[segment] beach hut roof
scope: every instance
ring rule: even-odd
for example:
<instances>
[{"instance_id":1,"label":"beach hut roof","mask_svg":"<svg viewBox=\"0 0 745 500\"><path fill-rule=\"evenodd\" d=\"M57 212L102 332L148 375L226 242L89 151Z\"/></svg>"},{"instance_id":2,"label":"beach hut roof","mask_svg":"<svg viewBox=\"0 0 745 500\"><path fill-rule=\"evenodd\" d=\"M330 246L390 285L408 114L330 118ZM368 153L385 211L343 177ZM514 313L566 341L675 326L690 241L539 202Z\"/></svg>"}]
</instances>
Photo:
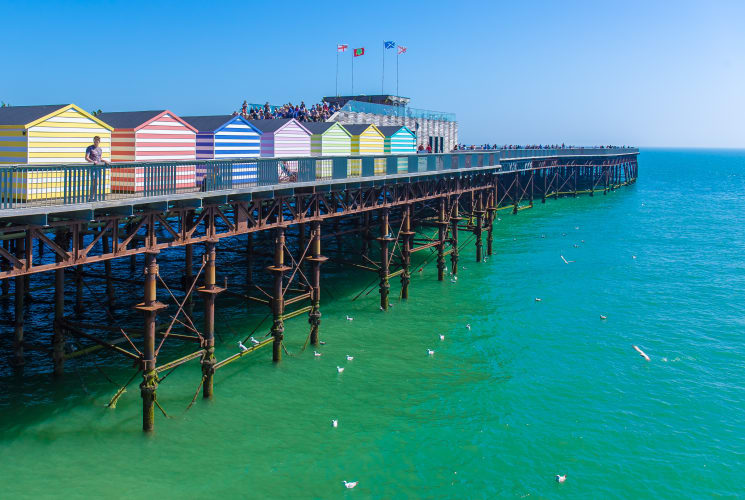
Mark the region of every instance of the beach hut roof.
<instances>
[{"instance_id":1,"label":"beach hut roof","mask_svg":"<svg viewBox=\"0 0 745 500\"><path fill-rule=\"evenodd\" d=\"M351 136L351 134L341 125L334 121L328 122L308 122L303 125L313 134L321 135L325 133L329 129L338 124L341 129L348 135Z\"/></svg>"},{"instance_id":2,"label":"beach hut roof","mask_svg":"<svg viewBox=\"0 0 745 500\"><path fill-rule=\"evenodd\" d=\"M380 126L376 128L378 128L382 134L386 137L391 137L395 134L402 129L404 129L412 135L415 135L408 127L404 126Z\"/></svg>"},{"instance_id":3,"label":"beach hut roof","mask_svg":"<svg viewBox=\"0 0 745 500\"><path fill-rule=\"evenodd\" d=\"M113 128L98 118L92 115L73 104L59 104L57 105L12 106L0 108L0 125L23 125L28 128L38 123L70 109L74 109L103 127L112 130Z\"/></svg>"},{"instance_id":4,"label":"beach hut roof","mask_svg":"<svg viewBox=\"0 0 745 500\"><path fill-rule=\"evenodd\" d=\"M252 128L256 132L260 134L262 132L258 129L246 119L240 115L213 115L209 116L195 116L181 117L200 132L217 132L233 120L237 119Z\"/></svg>"},{"instance_id":5,"label":"beach hut roof","mask_svg":"<svg viewBox=\"0 0 745 500\"><path fill-rule=\"evenodd\" d=\"M312 135L310 131L298 121L293 118L288 118L284 119L275 119L253 120L248 121L263 133L273 133L278 131L291 122L295 122L310 135Z\"/></svg>"},{"instance_id":6,"label":"beach hut roof","mask_svg":"<svg viewBox=\"0 0 745 500\"><path fill-rule=\"evenodd\" d=\"M102 120L118 129L130 129L139 130L164 115L169 114L174 119L196 133L198 131L191 125L173 113L168 110L152 110L150 111L114 112L101 113L97 116Z\"/></svg>"},{"instance_id":7,"label":"beach hut roof","mask_svg":"<svg viewBox=\"0 0 745 500\"><path fill-rule=\"evenodd\" d=\"M378 129L375 125L371 124L344 124L344 128L345 128L353 135L358 136L362 134L366 130L371 127Z\"/></svg>"}]
</instances>

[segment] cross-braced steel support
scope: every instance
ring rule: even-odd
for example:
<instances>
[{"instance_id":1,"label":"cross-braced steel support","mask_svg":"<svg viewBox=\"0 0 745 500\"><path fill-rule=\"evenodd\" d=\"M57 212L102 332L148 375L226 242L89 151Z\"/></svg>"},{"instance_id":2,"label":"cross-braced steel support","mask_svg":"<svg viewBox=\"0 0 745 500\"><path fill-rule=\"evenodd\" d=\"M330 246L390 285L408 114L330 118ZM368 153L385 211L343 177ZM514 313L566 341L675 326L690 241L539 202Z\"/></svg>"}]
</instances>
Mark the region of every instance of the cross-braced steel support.
<instances>
[{"instance_id":1,"label":"cross-braced steel support","mask_svg":"<svg viewBox=\"0 0 745 500\"><path fill-rule=\"evenodd\" d=\"M216 286L216 241L207 241L205 254L204 281L204 285L197 290L204 298L204 322L205 328L203 345L204 353L202 357L201 364L203 379L203 398L211 398L213 394L213 381L216 361L214 353L215 349L215 301L217 294L221 293L224 289Z\"/></svg>"},{"instance_id":2,"label":"cross-braced steel support","mask_svg":"<svg viewBox=\"0 0 745 500\"><path fill-rule=\"evenodd\" d=\"M409 286L411 279L410 271L411 253L411 239L415 233L411 229L411 221L413 213L413 209L412 205L404 205L402 208L402 228L399 234L402 238L401 256L402 260L401 285L401 299L408 299L409 295Z\"/></svg>"},{"instance_id":3,"label":"cross-braced steel support","mask_svg":"<svg viewBox=\"0 0 745 500\"><path fill-rule=\"evenodd\" d=\"M379 284L380 302L380 309L387 310L389 306L389 292L390 288L389 279L389 250L388 243L392 240L389 225L389 208L382 208L379 212L381 236L378 238L380 246L380 254L381 262L379 272L380 280Z\"/></svg>"},{"instance_id":4,"label":"cross-braced steel support","mask_svg":"<svg viewBox=\"0 0 745 500\"><path fill-rule=\"evenodd\" d=\"M284 305L283 277L285 271L290 270L284 263L285 239L285 227L280 226L275 229L275 240L274 259L273 266L269 266L269 271L273 273L274 277L274 282L272 302L273 323L271 329L271 334L273 338L273 361L278 362L282 360L282 344L284 336L284 325L283 321Z\"/></svg>"},{"instance_id":5,"label":"cross-braced steel support","mask_svg":"<svg viewBox=\"0 0 745 500\"><path fill-rule=\"evenodd\" d=\"M144 325L142 359L143 380L140 385L141 395L143 402L143 431L150 431L154 430L154 406L156 399L156 393L158 385L156 368L155 339L157 312L167 306L158 302L156 294L157 276L159 271L155 252L145 253L144 301L135 307L144 312Z\"/></svg>"},{"instance_id":6,"label":"cross-braced steel support","mask_svg":"<svg viewBox=\"0 0 745 500\"><path fill-rule=\"evenodd\" d=\"M311 326L310 341L311 345L318 345L319 341L319 329L321 320L320 303L320 265L328 259L321 255L321 221L314 221L312 225L311 257L307 259L311 264L311 310L309 313L309 322Z\"/></svg>"}]
</instances>

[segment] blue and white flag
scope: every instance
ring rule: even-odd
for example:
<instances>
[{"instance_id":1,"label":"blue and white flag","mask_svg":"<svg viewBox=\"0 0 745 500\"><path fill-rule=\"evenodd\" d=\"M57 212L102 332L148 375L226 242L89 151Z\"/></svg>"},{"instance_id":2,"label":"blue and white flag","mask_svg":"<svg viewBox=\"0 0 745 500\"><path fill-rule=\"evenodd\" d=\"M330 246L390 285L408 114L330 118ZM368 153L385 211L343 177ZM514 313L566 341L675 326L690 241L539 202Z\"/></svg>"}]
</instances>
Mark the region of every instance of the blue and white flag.
<instances>
[{"instance_id":1,"label":"blue and white flag","mask_svg":"<svg viewBox=\"0 0 745 500\"><path fill-rule=\"evenodd\" d=\"M396 47L396 43L393 41L387 41L385 42L384 43L385 49L393 49Z\"/></svg>"}]
</instances>

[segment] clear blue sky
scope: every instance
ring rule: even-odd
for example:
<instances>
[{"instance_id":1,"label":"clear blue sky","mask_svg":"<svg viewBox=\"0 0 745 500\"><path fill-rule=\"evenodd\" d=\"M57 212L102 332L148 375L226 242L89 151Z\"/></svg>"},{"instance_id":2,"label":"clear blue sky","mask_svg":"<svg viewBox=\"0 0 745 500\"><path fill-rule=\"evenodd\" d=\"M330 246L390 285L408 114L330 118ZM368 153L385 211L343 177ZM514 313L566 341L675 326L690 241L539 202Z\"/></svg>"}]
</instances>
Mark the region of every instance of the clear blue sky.
<instances>
[{"instance_id":1,"label":"clear blue sky","mask_svg":"<svg viewBox=\"0 0 745 500\"><path fill-rule=\"evenodd\" d=\"M366 55L355 60L355 92L380 94L383 40L394 40L410 49L400 60L400 94L412 97L411 106L458 113L461 142L631 144L644 146L745 147L745 1L656 2L652 1L589 2L476 2L414 1L398 2L216 1L142 2L136 1L74 2L0 0L4 50L0 65L0 99L16 105L75 102L85 108L112 111L168 108L181 115L233 112L242 102L314 102L334 92L337 42L366 48ZM385 92L395 93L395 51L388 51ZM350 93L350 53L341 62L340 93Z\"/></svg>"}]
</instances>

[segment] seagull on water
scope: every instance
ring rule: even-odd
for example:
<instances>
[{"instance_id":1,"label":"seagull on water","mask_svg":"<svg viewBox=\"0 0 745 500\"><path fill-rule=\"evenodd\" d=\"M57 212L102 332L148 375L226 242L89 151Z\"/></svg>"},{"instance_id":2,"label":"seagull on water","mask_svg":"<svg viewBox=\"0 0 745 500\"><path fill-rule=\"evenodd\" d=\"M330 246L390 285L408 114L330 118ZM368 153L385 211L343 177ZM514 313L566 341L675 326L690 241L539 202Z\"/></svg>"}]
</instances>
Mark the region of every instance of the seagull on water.
<instances>
[{"instance_id":1,"label":"seagull on water","mask_svg":"<svg viewBox=\"0 0 745 500\"><path fill-rule=\"evenodd\" d=\"M320 341L320 343L319 341L320 345L324 345L327 343L324 341Z\"/></svg>"},{"instance_id":2,"label":"seagull on water","mask_svg":"<svg viewBox=\"0 0 745 500\"><path fill-rule=\"evenodd\" d=\"M384 238L391 238L393 237L391 232L390 232L384 236L386 237Z\"/></svg>"},{"instance_id":3,"label":"seagull on water","mask_svg":"<svg viewBox=\"0 0 745 500\"><path fill-rule=\"evenodd\" d=\"M354 319L354 318L347 315L346 318L347 321L353 321Z\"/></svg>"},{"instance_id":4,"label":"seagull on water","mask_svg":"<svg viewBox=\"0 0 745 500\"><path fill-rule=\"evenodd\" d=\"M252 336L251 335L250 340L253 345L258 345L260 342L257 340Z\"/></svg>"},{"instance_id":5,"label":"seagull on water","mask_svg":"<svg viewBox=\"0 0 745 500\"><path fill-rule=\"evenodd\" d=\"M637 257L634 255L632 255L632 259L636 259Z\"/></svg>"},{"instance_id":6,"label":"seagull on water","mask_svg":"<svg viewBox=\"0 0 745 500\"><path fill-rule=\"evenodd\" d=\"M649 362L650 360L649 356L645 353L638 347L635 345L633 345L633 347L640 355L642 357L647 361Z\"/></svg>"},{"instance_id":7,"label":"seagull on water","mask_svg":"<svg viewBox=\"0 0 745 500\"><path fill-rule=\"evenodd\" d=\"M455 283L458 281L456 280L458 279L454 278L450 280L451 283Z\"/></svg>"},{"instance_id":8,"label":"seagull on water","mask_svg":"<svg viewBox=\"0 0 745 500\"><path fill-rule=\"evenodd\" d=\"M315 357L319 357L322 356L322 353L320 353L314 350L314 355Z\"/></svg>"},{"instance_id":9,"label":"seagull on water","mask_svg":"<svg viewBox=\"0 0 745 500\"><path fill-rule=\"evenodd\" d=\"M344 368L339 366L337 366L337 369L338 373L342 373L344 370Z\"/></svg>"},{"instance_id":10,"label":"seagull on water","mask_svg":"<svg viewBox=\"0 0 745 500\"><path fill-rule=\"evenodd\" d=\"M445 336L443 335L441 335L439 336L441 341L444 341L445 340Z\"/></svg>"},{"instance_id":11,"label":"seagull on water","mask_svg":"<svg viewBox=\"0 0 745 500\"><path fill-rule=\"evenodd\" d=\"M575 230L579 230L579 226L575 226Z\"/></svg>"},{"instance_id":12,"label":"seagull on water","mask_svg":"<svg viewBox=\"0 0 745 500\"><path fill-rule=\"evenodd\" d=\"M339 427L338 426L338 420L336 419L332 419L332 426L335 428Z\"/></svg>"},{"instance_id":13,"label":"seagull on water","mask_svg":"<svg viewBox=\"0 0 745 500\"><path fill-rule=\"evenodd\" d=\"M535 301L536 302L541 302L542 300L541 298L537 298L536 296Z\"/></svg>"},{"instance_id":14,"label":"seagull on water","mask_svg":"<svg viewBox=\"0 0 745 500\"><path fill-rule=\"evenodd\" d=\"M574 248L579 248L579 245L578 244L574 244Z\"/></svg>"},{"instance_id":15,"label":"seagull on water","mask_svg":"<svg viewBox=\"0 0 745 500\"><path fill-rule=\"evenodd\" d=\"M601 313L600 318L602 320L606 320L607 318L607 316L606 315L602 315Z\"/></svg>"},{"instance_id":16,"label":"seagull on water","mask_svg":"<svg viewBox=\"0 0 745 500\"><path fill-rule=\"evenodd\" d=\"M349 355L346 355L346 357L347 361L351 361L354 360L354 357Z\"/></svg>"},{"instance_id":17,"label":"seagull on water","mask_svg":"<svg viewBox=\"0 0 745 500\"><path fill-rule=\"evenodd\" d=\"M351 489L357 486L357 485L359 481L349 482L345 481L343 481L344 484L347 489Z\"/></svg>"},{"instance_id":18,"label":"seagull on water","mask_svg":"<svg viewBox=\"0 0 745 500\"><path fill-rule=\"evenodd\" d=\"M562 483L566 481L566 479L567 475L565 474L563 475L557 475L556 474L555 479L558 483Z\"/></svg>"},{"instance_id":19,"label":"seagull on water","mask_svg":"<svg viewBox=\"0 0 745 500\"><path fill-rule=\"evenodd\" d=\"M561 254L561 258L565 264L574 263L575 261L573 260L569 261L562 255Z\"/></svg>"},{"instance_id":20,"label":"seagull on water","mask_svg":"<svg viewBox=\"0 0 745 500\"><path fill-rule=\"evenodd\" d=\"M433 350L428 348L427 350L427 354L431 356L436 352Z\"/></svg>"},{"instance_id":21,"label":"seagull on water","mask_svg":"<svg viewBox=\"0 0 745 500\"><path fill-rule=\"evenodd\" d=\"M238 346L243 353L249 349L241 342L243 341L239 341L238 344Z\"/></svg>"}]
</instances>

